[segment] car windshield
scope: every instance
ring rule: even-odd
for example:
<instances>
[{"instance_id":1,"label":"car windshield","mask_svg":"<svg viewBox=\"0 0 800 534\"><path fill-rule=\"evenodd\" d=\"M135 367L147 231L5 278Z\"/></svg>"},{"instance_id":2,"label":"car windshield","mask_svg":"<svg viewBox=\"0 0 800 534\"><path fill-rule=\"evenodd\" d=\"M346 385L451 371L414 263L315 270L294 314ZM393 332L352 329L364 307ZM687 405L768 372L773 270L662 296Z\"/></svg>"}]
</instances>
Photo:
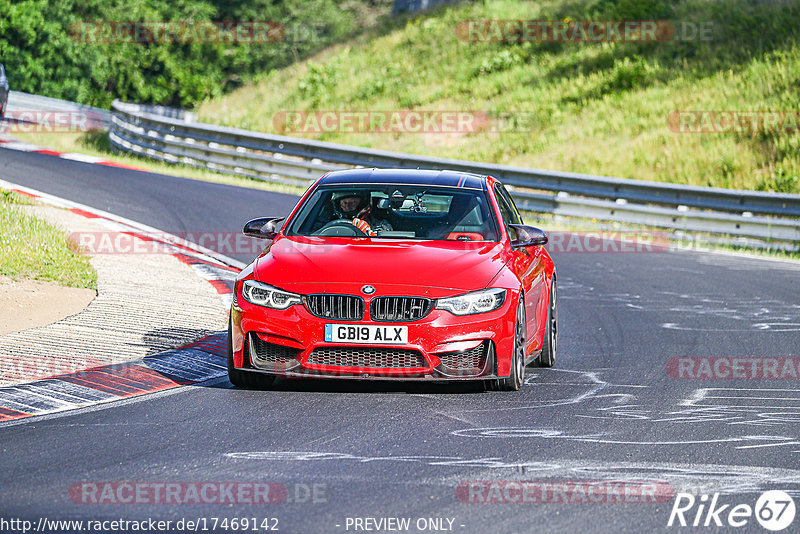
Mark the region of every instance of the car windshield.
<instances>
[{"instance_id":1,"label":"car windshield","mask_svg":"<svg viewBox=\"0 0 800 534\"><path fill-rule=\"evenodd\" d=\"M287 235L304 236L327 236L433 240L498 241L498 234L496 220L484 190L415 185L380 184L376 185L348 185L338 184L334 186L321 186L308 198L290 224Z\"/></svg>"}]
</instances>

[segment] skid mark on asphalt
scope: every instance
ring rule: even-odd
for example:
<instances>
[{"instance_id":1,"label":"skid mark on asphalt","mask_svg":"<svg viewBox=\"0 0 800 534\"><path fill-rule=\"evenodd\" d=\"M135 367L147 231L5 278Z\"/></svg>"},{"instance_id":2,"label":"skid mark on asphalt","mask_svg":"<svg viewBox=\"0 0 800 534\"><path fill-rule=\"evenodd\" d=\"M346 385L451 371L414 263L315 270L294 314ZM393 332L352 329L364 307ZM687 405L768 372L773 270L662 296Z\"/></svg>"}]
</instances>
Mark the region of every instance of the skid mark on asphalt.
<instances>
[{"instance_id":1,"label":"skid mark on asphalt","mask_svg":"<svg viewBox=\"0 0 800 534\"><path fill-rule=\"evenodd\" d=\"M527 410L567 405L577 404L595 396L599 392L608 387L609 383L601 379L598 372L592 371L577 371L561 369L552 369L547 372L552 375L562 373L576 374L585 380L572 383L566 382L559 382L555 384L560 392L570 389L580 389L575 394L545 402L538 400L533 404L526 404L519 406L510 406L475 409L454 410L454 413L465 414L493 413L520 410ZM536 381L540 374L532 374L525 378L524 385L545 385Z\"/></svg>"},{"instance_id":2,"label":"skid mark on asphalt","mask_svg":"<svg viewBox=\"0 0 800 534\"><path fill-rule=\"evenodd\" d=\"M389 455L377 456L353 454L342 452L287 451L245 451L225 453L225 457L231 460L255 462L274 462L283 466L291 467L291 462L305 463L320 462L346 464L351 471L355 466L374 463L391 464L411 464L435 468L482 469L512 472L490 475L496 477L528 475L555 480L577 480L626 481L659 480L668 482L675 490L696 494L717 492L724 493L737 493L760 492L768 488L778 487L794 495L800 495L800 470L768 467L709 464L596 461L592 460L556 459L545 461L512 461L497 457L425 456ZM456 474L455 484L464 476ZM435 480L441 483L442 477L437 475ZM385 480L385 473L381 472L380 476Z\"/></svg>"},{"instance_id":3,"label":"skid mark on asphalt","mask_svg":"<svg viewBox=\"0 0 800 534\"><path fill-rule=\"evenodd\" d=\"M549 468L556 467L556 465L538 461L526 462L507 462L498 457L476 458L469 459L458 456L416 455L394 455L374 456L354 455L349 453L337 452L290 451L255 451L251 452L236 452L226 453L225 456L232 459L268 461L298 461L302 462L321 461L340 461L363 464L370 463L413 463L431 466L477 467L492 468L515 468L523 466L530 468Z\"/></svg>"},{"instance_id":4,"label":"skid mark on asphalt","mask_svg":"<svg viewBox=\"0 0 800 534\"><path fill-rule=\"evenodd\" d=\"M697 388L686 399L679 401L676 408L660 410L653 408L652 403L637 404L634 396L629 394L624 397L625 403L615 406L603 406L595 408L599 415L577 414L576 417L600 419L636 419L647 420L657 423L697 424L714 422L741 426L746 425L772 427L786 425L794 426L800 423L800 389L782 388Z\"/></svg>"},{"instance_id":5,"label":"skid mark on asphalt","mask_svg":"<svg viewBox=\"0 0 800 534\"><path fill-rule=\"evenodd\" d=\"M747 449L768 446L780 446L797 444L794 437L749 435L745 436L725 436L698 440L690 439L663 440L653 441L637 439L613 439L606 437L606 432L600 432L593 434L570 434L555 429L516 427L488 427L486 428L472 428L453 431L452 435L461 437L501 439L550 439L611 445L622 445L654 447L731 443L746 444L735 447L739 449Z\"/></svg>"},{"instance_id":6,"label":"skid mark on asphalt","mask_svg":"<svg viewBox=\"0 0 800 534\"><path fill-rule=\"evenodd\" d=\"M646 311L669 313L677 317L687 318L686 323L676 322L661 323L662 328L669 329L703 331L756 331L789 332L800 331L800 308L797 304L776 299L749 298L745 299L731 298L721 298L715 295L685 294L661 292L658 302L649 302L643 306ZM697 324L697 319L706 317L722 320L729 324L711 328Z\"/></svg>"},{"instance_id":7,"label":"skid mark on asphalt","mask_svg":"<svg viewBox=\"0 0 800 534\"><path fill-rule=\"evenodd\" d=\"M736 450L747 451L800 445L800 436L793 435L800 420L800 390L785 388L702 388L695 390L685 399L670 407L660 408L649 399L640 399L636 389L621 391L615 388L628 387L613 384L602 380L602 371L578 373L588 382L573 382L585 390L572 397L557 402L535 406L537 414L543 407L572 405L575 409L573 417L587 422L579 432L541 426L538 422L531 426L482 426L472 422L473 427L454 430L451 435L475 439L504 439L557 440L603 445L619 445L648 448L727 444ZM705 425L702 439L689 439L685 437L686 425L698 426ZM627 426L616 425L614 433L609 432L609 424L598 422L596 432L592 432L588 423L593 420L611 420L621 423L633 423ZM557 381L538 383L531 383L552 389L555 394L569 388ZM746 429L764 427L772 429L781 426L786 428L779 433L771 434ZM652 440L641 436L661 435L668 434L664 439ZM466 410L462 413L473 414L487 410ZM648 432L648 425L652 425L652 432ZM737 430L731 434L731 425ZM706 426L714 422L719 426ZM494 413L503 409L487 411Z\"/></svg>"},{"instance_id":8,"label":"skid mark on asphalt","mask_svg":"<svg viewBox=\"0 0 800 534\"><path fill-rule=\"evenodd\" d=\"M14 386L0 388L0 423L39 415L50 414L170 389L184 385L194 384L226 375L227 332L218 332L179 349L171 350L130 363L109 365L78 372L55 376L48 379Z\"/></svg>"},{"instance_id":9,"label":"skid mark on asphalt","mask_svg":"<svg viewBox=\"0 0 800 534\"><path fill-rule=\"evenodd\" d=\"M464 417L454 415L450 413L442 412L443 411L434 410L433 413L462 423L471 424L475 423Z\"/></svg>"},{"instance_id":10,"label":"skid mark on asphalt","mask_svg":"<svg viewBox=\"0 0 800 534\"><path fill-rule=\"evenodd\" d=\"M695 423L713 420L732 425L747 425L764 426L797 425L800 421L800 389L778 388L697 388L691 396L678 404L683 408L668 413L654 421Z\"/></svg>"},{"instance_id":11,"label":"skid mark on asphalt","mask_svg":"<svg viewBox=\"0 0 800 534\"><path fill-rule=\"evenodd\" d=\"M691 331L752 331L793 332L800 331L800 304L773 298L767 299L759 297L743 298L715 293L684 293L665 291L658 291L646 296L623 292L597 292L594 287L569 280L560 282L561 299L585 302L592 302L592 306L604 306L615 307L621 305L632 310L659 313L675 317L686 318L686 322L663 322L660 326L665 329ZM723 322L721 326L709 327L699 324L698 320L706 317L714 319L715 323ZM799 264L792 269L800 269Z\"/></svg>"},{"instance_id":12,"label":"skid mark on asphalt","mask_svg":"<svg viewBox=\"0 0 800 534\"><path fill-rule=\"evenodd\" d=\"M456 429L450 434L465 438L524 439L551 439L602 445L620 445L649 448L727 444L737 450L743 451L800 445L800 436L791 435L800 419L800 389L772 388L767 389L715 388L701 388L693 391L683 400L672 400L670 405L660 407L650 398L640 398L641 394L649 391L648 386L633 384L615 384L603 379L603 374L611 371L607 369L584 371L553 369L546 372L528 375L526 385L537 389L536 399L553 399L548 402L538 401L518 406L469 409L432 410L437 414L467 424L468 428ZM489 427L481 424L481 417L520 410L540 414L542 409L571 407L573 418L586 421L581 432L576 433L561 429L542 427L538 423L532 426L505 426ZM684 437L686 425L717 423L724 426L708 427L702 439L688 439ZM745 429L749 428L787 426L788 434L769 434ZM641 432L651 424L653 433L661 436L667 430L666 439L654 440L642 439ZM604 420L633 424L621 427L612 435ZM589 422L598 419L597 432L587 431ZM738 430L731 436L731 424Z\"/></svg>"},{"instance_id":13,"label":"skid mark on asphalt","mask_svg":"<svg viewBox=\"0 0 800 534\"><path fill-rule=\"evenodd\" d=\"M540 407L582 403L589 413L577 413L575 417L602 419L636 419L656 422L684 424L718 422L730 425L745 425L766 426L797 425L800 421L800 388L733 388L727 387L697 388L684 399L677 402L677 407L656 408L651 400L641 401L638 396L638 390L646 390L648 386L629 384L614 384L601 379L602 369L591 373L574 371L591 380L584 382L538 382L536 374L527 378L525 383L539 387L553 387L556 393L573 386L587 388L587 390L568 399L536 405ZM570 372L565 370L549 370L550 377L557 371ZM603 383L603 388L596 388L597 383Z\"/></svg>"},{"instance_id":14,"label":"skid mark on asphalt","mask_svg":"<svg viewBox=\"0 0 800 534\"><path fill-rule=\"evenodd\" d=\"M621 477L639 479L655 478L669 482L676 490L695 494L760 492L778 486L785 487L788 493L800 496L800 471L793 469L712 464L649 463L639 462L575 462L566 462L563 468L575 474L611 478Z\"/></svg>"}]
</instances>

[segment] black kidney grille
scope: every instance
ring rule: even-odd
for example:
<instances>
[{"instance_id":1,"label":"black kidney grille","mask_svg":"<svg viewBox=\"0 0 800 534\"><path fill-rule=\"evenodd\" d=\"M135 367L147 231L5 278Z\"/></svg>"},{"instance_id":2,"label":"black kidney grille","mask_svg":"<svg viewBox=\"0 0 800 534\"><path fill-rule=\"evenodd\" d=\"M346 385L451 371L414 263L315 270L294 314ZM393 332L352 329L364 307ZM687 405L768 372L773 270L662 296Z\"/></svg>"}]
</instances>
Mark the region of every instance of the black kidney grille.
<instances>
[{"instance_id":1,"label":"black kidney grille","mask_svg":"<svg viewBox=\"0 0 800 534\"><path fill-rule=\"evenodd\" d=\"M431 299L416 297L404 297L388 296L373 298L370 302L370 315L373 321L390 322L401 322L414 321L424 317L430 312L432 305Z\"/></svg>"},{"instance_id":2,"label":"black kidney grille","mask_svg":"<svg viewBox=\"0 0 800 534\"><path fill-rule=\"evenodd\" d=\"M320 365L343 367L386 368L420 368L427 367L427 362L420 352L412 349L376 348L368 347L325 347L316 349L309 356L308 363Z\"/></svg>"},{"instance_id":3,"label":"black kidney grille","mask_svg":"<svg viewBox=\"0 0 800 534\"><path fill-rule=\"evenodd\" d=\"M363 299L357 296L345 295L314 294L306 297L305 302L307 309L315 316L327 319L349 321L358 321L363 318L365 305Z\"/></svg>"},{"instance_id":4,"label":"black kidney grille","mask_svg":"<svg viewBox=\"0 0 800 534\"><path fill-rule=\"evenodd\" d=\"M487 362L488 345L486 341L480 345L468 351L447 353L437 355L441 361L444 370L447 374L459 376L477 376L484 373Z\"/></svg>"}]
</instances>

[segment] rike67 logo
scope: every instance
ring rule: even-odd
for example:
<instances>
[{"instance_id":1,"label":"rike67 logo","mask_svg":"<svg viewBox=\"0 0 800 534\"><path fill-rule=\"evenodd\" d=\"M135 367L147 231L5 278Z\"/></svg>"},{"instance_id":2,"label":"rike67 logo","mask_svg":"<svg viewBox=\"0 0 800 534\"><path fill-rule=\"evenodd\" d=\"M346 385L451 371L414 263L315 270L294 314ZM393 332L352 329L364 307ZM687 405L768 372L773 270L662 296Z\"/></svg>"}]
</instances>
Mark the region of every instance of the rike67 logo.
<instances>
[{"instance_id":1,"label":"rike67 logo","mask_svg":"<svg viewBox=\"0 0 800 534\"><path fill-rule=\"evenodd\" d=\"M711 497L705 494L697 498L693 495L686 493L678 493L672 508L667 526L720 527L727 526L736 528L748 525L754 517L763 528L772 531L781 531L789 527L794 521L796 509L794 501L790 495L783 491L777 490L771 490L760 495L754 506L744 503L736 504L724 503L717 492Z\"/></svg>"}]
</instances>

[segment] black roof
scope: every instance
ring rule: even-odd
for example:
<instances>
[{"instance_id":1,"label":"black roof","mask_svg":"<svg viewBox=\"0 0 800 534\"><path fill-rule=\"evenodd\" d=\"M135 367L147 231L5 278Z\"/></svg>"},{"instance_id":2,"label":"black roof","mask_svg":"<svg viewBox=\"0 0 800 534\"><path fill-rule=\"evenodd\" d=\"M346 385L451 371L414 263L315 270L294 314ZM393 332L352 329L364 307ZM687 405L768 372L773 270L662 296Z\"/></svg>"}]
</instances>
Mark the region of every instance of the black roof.
<instances>
[{"instance_id":1,"label":"black roof","mask_svg":"<svg viewBox=\"0 0 800 534\"><path fill-rule=\"evenodd\" d=\"M445 170L395 169L385 169L366 168L336 171L332 171L320 180L319 185L336 184L395 184L432 185L478 189L485 189L486 177L477 174Z\"/></svg>"}]
</instances>

